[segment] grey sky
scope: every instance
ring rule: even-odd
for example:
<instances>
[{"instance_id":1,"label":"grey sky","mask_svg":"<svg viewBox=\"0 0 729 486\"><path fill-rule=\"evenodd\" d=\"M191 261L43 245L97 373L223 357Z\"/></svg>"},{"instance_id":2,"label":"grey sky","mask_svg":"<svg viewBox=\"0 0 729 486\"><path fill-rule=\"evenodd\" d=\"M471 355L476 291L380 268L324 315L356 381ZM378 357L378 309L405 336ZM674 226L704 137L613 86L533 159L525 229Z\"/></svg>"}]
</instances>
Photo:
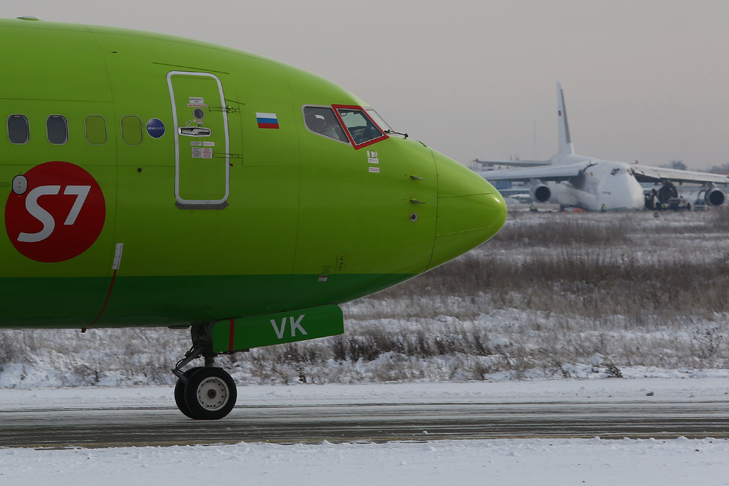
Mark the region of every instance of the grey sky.
<instances>
[{"instance_id":1,"label":"grey sky","mask_svg":"<svg viewBox=\"0 0 729 486\"><path fill-rule=\"evenodd\" d=\"M422 1L274 0L181 0L104 2L97 0L3 0L0 17L35 15L45 20L106 25L160 32L204 40L267 56L307 70L337 82L373 105L394 129L407 133L464 164L474 158L507 158L516 153L523 159L550 157L556 150L557 136L555 81L563 82L573 142L578 154L657 165L679 158L695 170L729 162L729 3L725 0L602 0ZM534 123L537 128L537 150L534 154Z\"/></svg>"}]
</instances>

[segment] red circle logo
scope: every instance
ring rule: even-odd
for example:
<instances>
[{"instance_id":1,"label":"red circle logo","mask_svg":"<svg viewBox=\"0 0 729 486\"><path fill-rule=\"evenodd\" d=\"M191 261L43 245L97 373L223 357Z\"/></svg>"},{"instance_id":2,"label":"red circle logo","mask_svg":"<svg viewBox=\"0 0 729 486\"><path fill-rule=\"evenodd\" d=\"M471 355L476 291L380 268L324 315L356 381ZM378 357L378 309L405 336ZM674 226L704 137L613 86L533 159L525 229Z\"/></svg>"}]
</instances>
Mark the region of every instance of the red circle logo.
<instances>
[{"instance_id":1,"label":"red circle logo","mask_svg":"<svg viewBox=\"0 0 729 486\"><path fill-rule=\"evenodd\" d=\"M83 168L67 162L47 162L33 168L23 175L15 177L5 209L5 224L7 233L14 247L25 256L36 261L50 263L65 261L83 253L95 242L104 226L106 211L104 196L96 180Z\"/></svg>"}]
</instances>

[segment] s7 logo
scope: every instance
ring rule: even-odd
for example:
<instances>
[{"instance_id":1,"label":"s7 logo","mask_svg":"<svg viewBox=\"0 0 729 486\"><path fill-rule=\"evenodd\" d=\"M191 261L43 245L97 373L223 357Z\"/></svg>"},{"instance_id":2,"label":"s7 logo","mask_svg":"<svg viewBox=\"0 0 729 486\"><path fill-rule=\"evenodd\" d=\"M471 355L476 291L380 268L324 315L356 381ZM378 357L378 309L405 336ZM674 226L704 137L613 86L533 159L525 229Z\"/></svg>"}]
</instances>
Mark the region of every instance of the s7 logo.
<instances>
[{"instance_id":1,"label":"s7 logo","mask_svg":"<svg viewBox=\"0 0 729 486\"><path fill-rule=\"evenodd\" d=\"M55 228L55 220L52 215L38 204L38 198L42 196L51 195L58 195L61 185L50 185L37 187L28 193L25 202L25 206L29 214L34 217L43 224L43 229L36 233L29 233L21 232L17 240L23 242L39 242L44 240L52 234ZM76 199L63 225L73 225L77 218L91 189L91 186L78 186L68 185L64 191L63 195L77 195Z\"/></svg>"},{"instance_id":2,"label":"s7 logo","mask_svg":"<svg viewBox=\"0 0 729 486\"><path fill-rule=\"evenodd\" d=\"M98 238L105 224L106 212L105 198L100 186L92 175L80 166L66 162L48 162L34 167L21 176L16 176L5 207L5 225L10 241L17 250L26 257L39 262L52 263L64 261L78 256L87 251Z\"/></svg>"}]
</instances>

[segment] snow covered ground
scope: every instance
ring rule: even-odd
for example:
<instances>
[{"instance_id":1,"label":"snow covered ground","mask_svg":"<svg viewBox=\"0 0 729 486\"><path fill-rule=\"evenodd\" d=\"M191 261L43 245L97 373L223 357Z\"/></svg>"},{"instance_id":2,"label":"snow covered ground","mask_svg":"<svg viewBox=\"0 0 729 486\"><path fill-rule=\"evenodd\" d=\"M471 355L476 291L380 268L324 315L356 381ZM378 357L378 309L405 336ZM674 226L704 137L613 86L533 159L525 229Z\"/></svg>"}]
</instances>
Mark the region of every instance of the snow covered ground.
<instances>
[{"instance_id":1,"label":"snow covered ground","mask_svg":"<svg viewBox=\"0 0 729 486\"><path fill-rule=\"evenodd\" d=\"M264 443L223 446L182 446L167 448L142 448L52 450L0 449L0 483L6 486L51 484L55 486L152 484L156 486L194 484L297 485L444 485L498 484L503 485L677 485L729 485L729 440L627 440L612 441L596 439L455 441L352 444L282 445Z\"/></svg>"},{"instance_id":2,"label":"snow covered ground","mask_svg":"<svg viewBox=\"0 0 729 486\"><path fill-rule=\"evenodd\" d=\"M94 449L40 450L12 448L0 449L0 483L4 486L44 484L64 485L101 484L109 486L135 484L174 485L213 481L224 484L370 485L374 484L425 485L459 484L621 485L729 485L729 440L711 438L663 440L546 439L431 441L419 441L379 443L340 443L296 444L244 443L229 445ZM422 403L444 401L482 402L557 401L561 402L610 401L714 401L729 404L729 376L725 370L705 372L703 378L683 378L674 371L672 378L653 378L514 381L455 383L421 383L240 386L238 402L256 405L298 403ZM174 407L170 386L146 387L108 387L0 389L0 409L7 411L48 408L151 406Z\"/></svg>"},{"instance_id":3,"label":"snow covered ground","mask_svg":"<svg viewBox=\"0 0 729 486\"><path fill-rule=\"evenodd\" d=\"M542 379L517 381L504 377L501 381L459 383L449 382L416 383L342 384L310 384L238 386L238 403L256 406L303 404L310 406L318 404L423 403L449 401L490 403L545 402L628 401L658 400L662 402L709 401L726 402L729 411L729 370L709 370L686 372L667 370L626 369L626 379L599 378L597 374L588 374L588 379ZM171 386L142 386L114 387L78 387L0 388L0 410L105 408L110 407L175 407Z\"/></svg>"}]
</instances>

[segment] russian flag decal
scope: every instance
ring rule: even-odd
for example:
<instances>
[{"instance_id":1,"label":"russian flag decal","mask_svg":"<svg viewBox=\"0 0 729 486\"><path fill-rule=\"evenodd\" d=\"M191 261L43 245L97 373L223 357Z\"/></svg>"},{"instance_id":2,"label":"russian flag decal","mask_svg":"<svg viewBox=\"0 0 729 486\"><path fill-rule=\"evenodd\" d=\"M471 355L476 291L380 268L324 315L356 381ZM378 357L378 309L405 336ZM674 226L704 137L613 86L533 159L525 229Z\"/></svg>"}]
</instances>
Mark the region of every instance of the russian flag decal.
<instances>
[{"instance_id":1,"label":"russian flag decal","mask_svg":"<svg viewBox=\"0 0 729 486\"><path fill-rule=\"evenodd\" d=\"M276 113L256 113L257 121L259 128L270 129L279 129L279 125Z\"/></svg>"}]
</instances>

